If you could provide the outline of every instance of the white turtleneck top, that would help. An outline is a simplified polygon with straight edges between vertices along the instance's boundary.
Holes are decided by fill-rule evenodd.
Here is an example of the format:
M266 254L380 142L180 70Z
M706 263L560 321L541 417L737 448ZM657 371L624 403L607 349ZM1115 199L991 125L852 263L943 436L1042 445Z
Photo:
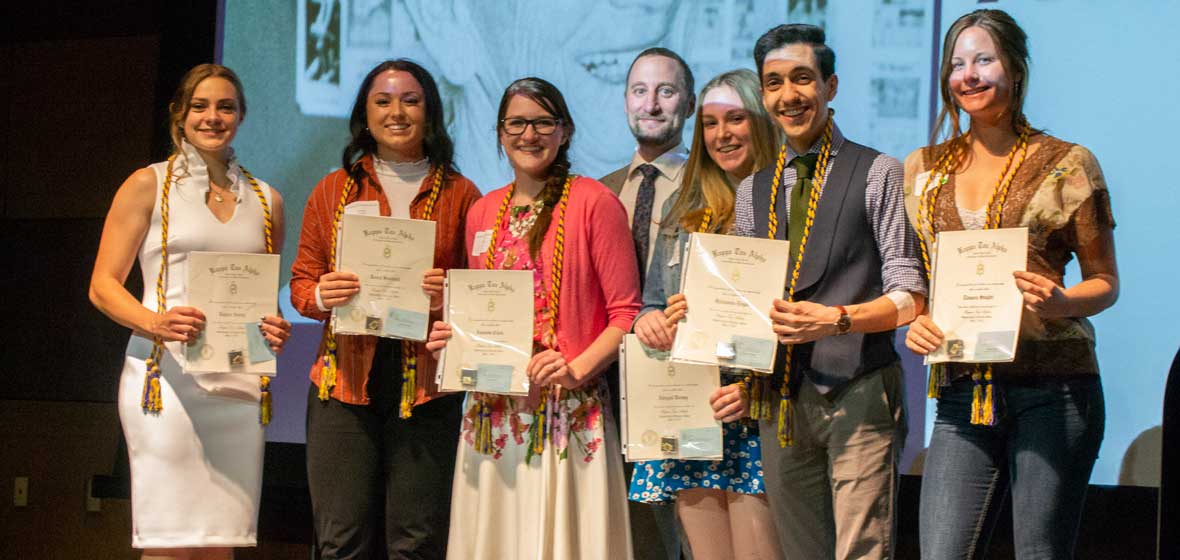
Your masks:
M374 155L373 160L377 178L385 194L388 203L391 209L391 216L399 218L410 218L409 208L430 168L428 160L424 158L414 162L396 162L382 159Z

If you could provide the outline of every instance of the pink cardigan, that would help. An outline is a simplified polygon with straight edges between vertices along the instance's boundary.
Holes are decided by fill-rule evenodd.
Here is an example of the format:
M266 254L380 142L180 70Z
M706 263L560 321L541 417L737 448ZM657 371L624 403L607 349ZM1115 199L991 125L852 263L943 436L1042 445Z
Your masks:
M636 258L625 208L614 193L598 181L580 176L573 182L565 216L565 238L564 269L559 299L557 334L558 347L567 360L577 357L610 325L628 332L641 306ZM508 190L506 186L489 193L470 207L466 224L466 247L472 247L476 232L492 229L500 206ZM557 219L555 215L541 248L540 258L545 290L549 286ZM484 269L485 255L475 256L468 254L469 268Z

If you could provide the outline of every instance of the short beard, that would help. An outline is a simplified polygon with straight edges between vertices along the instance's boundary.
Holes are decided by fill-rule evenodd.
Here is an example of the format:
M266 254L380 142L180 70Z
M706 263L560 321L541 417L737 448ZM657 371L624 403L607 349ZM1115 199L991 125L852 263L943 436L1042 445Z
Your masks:
M670 144L672 140L677 139L682 135L683 129L683 124L679 127L674 127L670 126L659 133L649 133L641 130L636 126L629 127L638 144L646 146L664 146Z

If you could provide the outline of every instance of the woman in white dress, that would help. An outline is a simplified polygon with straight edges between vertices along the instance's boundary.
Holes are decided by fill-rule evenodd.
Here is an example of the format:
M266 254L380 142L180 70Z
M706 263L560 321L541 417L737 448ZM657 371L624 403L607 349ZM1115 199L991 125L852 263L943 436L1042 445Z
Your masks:
M185 306L185 267L189 251L277 252L282 245L283 209L280 193L254 178L236 162L230 145L247 110L239 77L222 65L202 64L187 72L170 105L170 128L174 146L171 158L134 172L119 188L106 220L90 286L90 300L111 319L132 330L119 387L118 407L130 457L132 496L132 547L143 549L143 558L231 559L233 546L255 546L264 439L260 404L266 399L267 378L235 374L185 375L180 366L184 344L196 340L206 321L200 309ZM266 316L257 325L276 354L290 333L290 324L279 316ZM143 272L144 295L138 302L123 285L136 258Z

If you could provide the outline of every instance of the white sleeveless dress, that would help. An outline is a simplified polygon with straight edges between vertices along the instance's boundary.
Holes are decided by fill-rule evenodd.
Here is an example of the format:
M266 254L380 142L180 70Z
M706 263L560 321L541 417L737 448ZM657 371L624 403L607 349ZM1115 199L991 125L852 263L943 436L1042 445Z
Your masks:
M162 413L145 413L141 407L146 359L152 350L152 340L133 334L129 342L119 386L118 409L130 456L133 548L217 547L255 546L265 432L259 421L258 376L226 374L186 376L181 370L182 342L167 343L161 366ZM233 217L223 225L205 205L205 193L209 189L207 169L199 154L186 143L174 164L170 203L166 303L169 308L185 304L185 268L189 251L265 252L262 205L234 160L228 174L239 200ZM149 227L138 256L143 275L143 306L156 311L156 283L161 257L161 225L160 198L167 162L150 165L157 177L156 200ZM270 205L270 188L260 183Z

